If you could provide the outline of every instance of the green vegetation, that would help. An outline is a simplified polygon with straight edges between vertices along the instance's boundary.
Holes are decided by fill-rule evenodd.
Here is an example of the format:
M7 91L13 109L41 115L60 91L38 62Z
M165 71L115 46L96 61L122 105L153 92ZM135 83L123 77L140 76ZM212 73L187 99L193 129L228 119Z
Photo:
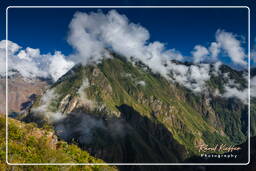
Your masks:
M251 137L256 136L256 98L251 98L251 111L250 115L251 114L250 118L251 120L251 125L250 123L251 127Z
M109 98L105 99L105 103L109 101L113 102L112 106L117 106L124 104L131 106L141 114L152 120L157 119L167 128L168 128L178 142L186 147L191 153L196 153L196 141L202 140L211 144L221 143L225 143L229 142L228 137L222 136L218 133L218 129L207 123L199 112L185 100L181 98L184 90L174 86L165 79L159 75L154 74L149 71L145 71L140 68L135 66L128 62L124 62L120 57L103 61L99 68L109 82L115 94ZM135 84L140 80L144 80L145 84L144 86L139 86ZM208 132L213 138L209 139L204 136L204 132ZM167 119L171 115L175 115L174 119L171 121ZM155 112L157 112L156 118L151 115ZM172 107L173 111L168 111L170 106ZM149 102L151 97L153 102Z
M113 114L118 112L117 106L124 104L131 106L143 116L145 116L152 121L157 120L161 122L172 134L175 139L181 144L185 146L192 154L196 153L196 146L198 142L206 142L210 144L223 143L230 143L228 136L220 136L220 128L216 128L205 120L201 113L194 107L200 105L200 98L193 96L192 100L195 105L191 105L184 96L184 89L176 85L171 84L165 79L159 75L151 73L150 71L141 69L141 67L136 66L118 56L118 57L111 59L107 59L97 66L95 65L84 67L80 65L76 66L73 70L66 74L61 81L57 82L52 88L57 92L59 99L53 100L52 104L56 104L54 109L58 110L59 103L63 98L69 94L72 98L80 95L76 92L82 84L86 77L89 80L90 86L84 90L89 99L99 104L104 104L109 114ZM139 85L140 80L144 82L144 85Z
M74 144L68 144L62 141L58 141L54 135L52 130L48 129L40 129L35 126L35 124L26 124L16 120L9 119L9 136L8 134L9 140L8 146L9 152L9 162L12 163L77 163L103 163L103 161L99 159L94 158L87 152L82 150ZM102 166L10 166L5 163L5 120L4 115L0 115L0 155L0 170L100 170L116 170L116 167Z
M222 93L224 90L223 84L228 81L222 76L213 76L207 83L211 91L208 98L201 94L194 94L192 91L174 83L171 83L158 74L154 74L147 68L142 68L141 64L133 64L127 61L120 56L113 54L115 58L103 60L100 64L87 66L77 65L56 83L50 88L57 93L56 98L51 101L49 108L50 112L63 111L68 108L77 113L83 111L87 114L95 115L99 118L111 118L120 119L123 114L118 107L126 104L140 115L139 119L130 121L126 118L126 122L134 122L135 133L129 135L128 139L113 140L116 146L107 146L110 144L105 143L106 146L102 147L95 142L95 148L113 148L113 154L116 149L125 151L123 146L133 139L131 147L141 153L148 153L153 156L152 146L164 151L171 150L169 156L175 155L175 148L179 148L185 147L188 153L188 157L199 153L197 146L204 143L209 145L222 144L240 144L246 140L246 117L247 112L246 107L243 103L237 100L230 100L222 98L218 98L213 95L214 90L217 89ZM165 142L157 142L161 135L156 134L154 137L150 134L155 130L155 126L150 127L146 124L142 126L140 118L144 118L149 123L158 123L157 128L162 127L168 131L170 141L178 143L170 148L165 146ZM243 78L241 72L235 71L228 67L222 65L221 72L229 74L231 78L241 85L241 89L248 84ZM99 134L95 139L101 143L108 135ZM85 86L82 90L86 97L81 95L81 87L86 79L89 86ZM94 103L92 108L82 104L92 105L88 102ZM149 142L153 142L157 144L148 145ZM40 104L40 100L38 101L33 106ZM164 131L158 134L167 133ZM162 159L159 156L155 158ZM65 103L65 108L62 104ZM142 159L139 155L138 158Z

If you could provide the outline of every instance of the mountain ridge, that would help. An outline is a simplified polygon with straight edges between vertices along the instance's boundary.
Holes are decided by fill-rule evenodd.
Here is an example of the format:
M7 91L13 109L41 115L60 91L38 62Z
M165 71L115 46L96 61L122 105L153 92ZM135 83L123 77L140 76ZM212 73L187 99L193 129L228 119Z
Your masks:
M144 69L138 63L134 65L121 57L116 57L103 60L100 64L87 66L77 65L75 66L48 89L48 92L55 94L45 108L47 112L40 114L37 109L45 103L39 97L30 110L29 114L21 119L27 122L38 122L38 119L45 122L52 122L55 128L73 132L70 127L60 122L65 122L65 116L69 121L77 114L83 114L97 118L95 122L101 126L83 128L93 130L93 136L100 132L99 129L109 129L110 122L106 121L115 118L120 118L135 130L133 136L140 131L143 127L137 129L136 125L131 124L124 111L120 111L118 107L124 106L128 106L129 111L137 112L139 117L144 117L148 120L153 123L157 121L167 129L172 135L174 141L186 148L185 152L179 156L197 154L196 146L203 143L210 144L222 143L233 144L238 144L246 140L246 132L243 132L240 119L241 115L241 110L235 111L236 108L227 105L232 103L236 106L246 106L236 100L234 101L224 100L223 107L220 107L218 114L213 109L214 105L220 105L220 99L214 97L217 103L207 102L204 97L195 95L189 90L174 83L171 83L159 75ZM99 147L89 147L80 142L80 146L86 150L93 148L91 151L95 156L102 152L97 152L97 148L104 148L103 140L92 140L96 142L99 141ZM73 138L79 143L82 136L92 136L90 135L84 135L80 129ZM59 121L50 121L54 114L58 113ZM227 111L220 111L227 106L230 111L227 115L219 116ZM145 137L150 133L143 135L139 133L141 142L145 142ZM229 118L231 125L229 128L229 123L224 124L229 113ZM124 153L124 146L120 145L121 150L120 154ZM103 131L103 135L108 135L111 133ZM140 149L134 148L136 154ZM233 112L238 113L235 118ZM158 154L157 150L151 154ZM234 135L240 131L237 137ZM113 139L113 142L117 143L119 142ZM152 143L150 149L154 149ZM164 145L158 144L159 148ZM65 136L59 135L61 137L65 139ZM110 160L117 160L115 157ZM77 120L82 120L83 116ZM82 126L76 124L72 126ZM44 115L49 118L43 118ZM90 119L94 122L96 119ZM99 123L97 119L100 119Z

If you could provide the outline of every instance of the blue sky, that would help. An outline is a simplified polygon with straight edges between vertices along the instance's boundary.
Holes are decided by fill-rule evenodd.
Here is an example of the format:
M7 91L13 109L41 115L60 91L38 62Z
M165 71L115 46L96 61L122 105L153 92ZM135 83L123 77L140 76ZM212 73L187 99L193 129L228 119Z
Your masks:
M238 69L242 69L247 68L247 63L243 60L247 53L248 41L248 12L247 8L188 8L144 9L138 8L134 9L120 8L113 12L109 12L110 9L101 9L96 16L90 13L100 9L79 8L74 9L66 8L30 8L22 9L9 9L9 30L9 39L24 48L17 51L17 45L11 47L15 49L9 58L13 63L12 67L21 69L18 71L29 77L49 77L56 81L73 66L78 63L87 64L91 62L98 62L108 55L105 48L111 48L120 54L128 58L133 57L142 61L151 68L154 72L159 73L166 77L170 70L175 74L176 81L181 84L196 91L200 91L205 82L209 77L208 65L197 65L194 70L191 70L192 75L187 75L188 67L184 65L177 67L175 63L170 62L169 59L186 60L191 61L196 64L207 61L214 61L219 60ZM228 5L248 5L251 9L251 41L253 44L256 36L256 4L249 0L210 0L206 1L200 0L195 1L187 0L158 1L150 0L138 3L134 1L118 1L112 0L107 2L95 0L83 2L79 0L72 1L72 3L65 0L59 1L55 1L39 0L33 3L26 0L20 0L13 3L6 3L0 7L1 16L4 17L0 21L4 26L4 20L5 8L9 5L76 5L80 6L93 5L146 5L150 6L169 5L175 5L179 6L184 5L190 6L199 5L209 6ZM120 15L124 15L129 19L129 23L140 24L133 27ZM3 28L0 35L0 39L5 39L5 31ZM177 51L170 51L162 49L163 45L168 49L174 49ZM74 18L74 14L78 11L83 12L78 14ZM99 22L94 22L96 18L102 20ZM147 30L151 36L148 40ZM120 23L118 19L125 21ZM196 88L193 80L196 80ZM20 60L24 63L16 62ZM241 50L241 46L245 51Z
M150 33L151 38L150 41L160 41L166 43L168 48L174 48L183 54L188 56L195 45L200 44L207 46L215 39L215 32L219 29L223 29L229 32L242 36L241 39L245 39L247 42L247 9L243 8L244 9L117 9L118 12L127 16L131 22L138 23L147 29ZM95 11L99 9L9 9L9 39L22 46L25 47L39 48L43 53L52 52L56 50L60 50L66 55L72 52L72 49L66 41L68 33L68 26L73 16L76 11L82 11L86 12ZM109 9L102 9L103 12L107 12ZM247 47L246 42L242 46Z
M247 46L247 9L161 9L117 9L121 14L125 14L131 22L140 24L150 32L151 41L157 40L166 43L167 48L174 48L179 51L185 56L190 56L194 46L198 44L208 47L210 42L214 41L216 29L223 29L228 32L231 32L239 36L240 40L245 41L242 45L245 49ZM68 35L68 25L76 11L83 11L88 12L93 9L11 9L9 12L9 39L24 47L39 48L42 53L54 52L56 50L62 51L66 55L70 54L73 50L66 40ZM55 1L39 0L35 3L28 0L21 0L10 2L6 1L1 8L2 13L4 10L4 6L13 5L246 5L250 6L252 18L255 18L255 4L250 0L235 0L231 1L225 0L211 0L205 1L201 0L193 1L186 0L158 1L155 0L143 1L124 0L120 1L112 0L107 2L99 0L89 1L83 1L77 0L70 2L65 0L61 1ZM255 37L255 21L251 20L252 29L251 36L253 40ZM0 34L1 39L5 39L4 28ZM104 13L107 11L103 9Z

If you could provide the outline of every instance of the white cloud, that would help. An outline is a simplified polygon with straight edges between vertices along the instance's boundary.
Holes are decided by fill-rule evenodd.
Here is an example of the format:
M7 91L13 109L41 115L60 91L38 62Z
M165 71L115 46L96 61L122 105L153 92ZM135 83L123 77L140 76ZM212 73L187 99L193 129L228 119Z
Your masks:
M196 92L204 90L205 82L210 79L209 70L209 65L198 65L186 66L181 64L177 64L171 61L172 59L179 60L183 60L183 55L174 49L166 49L165 44L158 41L149 42L150 35L147 29L140 25L130 22L126 16L119 14L116 10L112 10L105 14L101 11L88 13L76 12L69 26L70 32L68 37L68 41L72 47L76 50L76 54L71 55L76 62L81 62L85 65L89 63L99 63L102 59L111 57L106 49L110 49L122 55L132 61L131 59L140 61L147 65L153 72L161 74L162 76L171 81L175 81ZM196 64L202 61L207 61L211 56L210 60L216 62L220 51L223 50L228 54L234 63L243 65L247 63L244 61L245 55L243 49L240 45L240 43L233 34L220 30L216 31L216 42L212 42L209 48L199 45L196 46L192 52L193 57ZM219 69L218 66L216 65L215 69ZM170 77L170 73L172 73L172 77Z
M31 60L31 58L39 57L40 55L40 51L39 49L35 49L28 47L24 50L18 51L20 52L16 55L21 59L24 59Z
M146 82L142 80L141 80L137 82L137 85L144 86L146 86Z
M74 62L67 60L65 56L59 52L58 51L53 54L55 55L47 54L40 54L40 50L39 49L35 49L28 47L24 49L15 43L10 41L8 41L8 69L9 71L14 70L18 71L21 75L28 78L43 77L43 78L50 77L55 81L69 70L74 64ZM7 41L3 40L1 41L0 42L0 75L5 75L6 53L5 45ZM10 71L9 74L11 74Z
M254 63L256 63L256 49L253 49L251 53L251 58Z
M1 42L0 40L0 75L5 75L6 71L6 42L7 44L6 40L2 40ZM8 54L11 55L12 55L18 51L21 47L14 43L10 41L8 43Z
M194 63L200 63L203 59L205 57L209 54L208 49L203 46L199 45L197 45L194 47L194 51L192 51L193 59Z
M251 77L250 84L250 93L251 97L256 97L256 77L255 75L252 79Z
M65 59L65 57L61 52L57 51L51 58L49 66L49 73L53 79L55 81L56 81L64 74L68 71L74 66L74 62L70 61Z
M216 36L215 34L216 41L211 43L207 50L204 46L198 45L195 46L193 52L192 50L193 59L194 63L198 63L202 61L212 62L216 62L218 61L218 57L221 52L227 53L227 57L229 57L233 63L239 65L244 66L248 63L245 61L246 55L243 48L242 49L241 42L236 38L237 37L233 34L220 29L216 31Z
M241 44L239 40L237 39L236 38L232 33L226 32L222 30L217 30L216 35L216 40L219 45L227 54L234 63L240 65L245 65L247 64L245 60L244 60L246 56L244 50L241 46Z
M240 41L237 39L235 35L229 32L227 32L223 30L218 29L216 32L215 37L215 42L211 42L210 46L207 48L203 47L205 46L197 45L195 46L193 51L191 52L193 57L193 61L194 63L198 63L202 61L211 62L218 62L218 58L220 53L223 52L230 58L233 63L239 65L244 66L248 63L245 61L246 55ZM255 52L252 52L252 56L253 54Z
M212 42L209 48L209 50L211 54L212 59L213 61L217 60L218 55L220 52L220 45L218 43L214 42Z
M209 64L200 64L188 66L181 64L176 64L172 63L170 67L171 67L171 71L173 75L173 79L180 84L191 90L195 92L200 92L204 90L205 88L205 82L210 79L210 73L209 75L210 68Z
M48 89L44 94L41 99L40 101L40 105L37 107L32 109L33 114L38 116L41 117L42 117L48 121L53 123L58 121L66 117L65 116L63 113L62 113L58 111L56 112L52 112L49 108L49 107L53 100L54 100L58 97L54 89Z
M215 76L218 76L220 73L220 68L222 64L222 62L218 61L214 63L213 66L214 68L212 72Z
M15 43L10 41L7 42L6 40L2 40L1 42L0 40L0 49L2 50L6 48L6 42L8 46L8 52L9 54L13 54L17 52L21 47Z
M50 77L55 81L64 74L76 63L80 63L87 64L100 62L103 58L111 58L108 49L112 50L122 55L131 61L138 60L142 62L150 68L153 72L158 73L170 81L175 81L196 92L204 91L205 83L210 77L208 64L197 64L201 61L204 61L210 57L216 62L221 50L224 50L231 58L234 63L246 64L244 60L245 56L240 43L233 34L220 30L216 31L216 41L211 43L209 48L200 45L196 45L192 54L194 58L195 65L188 66L170 61L173 60L183 60L184 58L180 52L174 49L167 49L164 43L157 41L149 42L150 35L147 29L140 25L130 22L126 16L119 14L116 10L112 10L105 14L101 11L88 13L76 12L69 25L69 32L68 41L71 46L75 49L75 53L68 56L68 58L59 52L53 54L41 54L39 49L35 49L28 47L23 49L17 44L10 42L10 46L9 69L16 69L26 77ZM0 42L0 53L6 48L4 42ZM216 64L216 75L220 65ZM0 60L4 60L1 53ZM0 68L0 73L2 72Z
M169 58L173 60L181 61L185 59L184 58L182 54L178 51L174 49L170 49L172 50L169 50L169 55L170 57Z
M250 56L253 62L256 63L256 36L254 39L254 44L251 46L254 48L252 48Z
M228 76L230 75L227 75L225 76L228 81L224 86L225 91L223 95L219 94L220 95L223 97L230 98L236 98L238 99L245 104L249 103L248 102L248 88L245 88L241 90L239 88L239 84L235 82L236 81L232 79ZM255 77L250 79L251 84L250 87L251 93L251 97L256 97L256 75ZM245 80L248 80L248 76L247 74L243 76Z
M80 97L79 100L83 106L84 105L87 108L91 110L93 110L95 106L95 102L89 99L86 93L86 92L85 88L86 90L89 86L90 88L90 84L88 79L86 78L87 79L83 80L83 82L79 89L78 88L78 93Z
M8 61L8 69L14 69L18 71L21 75L28 78L43 77L47 77L47 72L43 70L40 69L37 64L33 61L21 59L14 55L15 56L10 56L9 54Z
M85 13L77 12L71 22L69 26L70 30L68 41L71 45L76 50L76 54L72 55L73 59L78 62L82 62L83 64L87 64L92 62L96 63L106 57L110 57L107 50L105 49L109 48L131 60L131 57L141 61L145 64L149 66L152 70L154 72L162 74L166 79L169 72L168 69L163 67L163 65L169 63L168 61L172 59L182 59L183 57L179 52L173 49L167 51L163 43L157 41L149 43L148 41L150 36L148 31L145 28L138 24L131 23L126 16L120 14L114 10L110 10L106 15L101 12L93 13Z
M0 76L3 75L5 75L6 71L6 56L5 51L1 49L1 46L0 49Z
M239 90L235 87L233 87L225 86L225 93L221 96L228 98L234 98L234 97L239 99L244 103L246 104L248 101L248 90L247 88L241 91L242 90Z

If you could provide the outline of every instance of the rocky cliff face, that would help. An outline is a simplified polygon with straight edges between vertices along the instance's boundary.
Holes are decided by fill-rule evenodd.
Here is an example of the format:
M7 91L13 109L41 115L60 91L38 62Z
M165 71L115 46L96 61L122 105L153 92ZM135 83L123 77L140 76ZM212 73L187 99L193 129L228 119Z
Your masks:
M18 74L16 74L8 78L8 90L9 88L8 95L8 100L9 98L8 106L9 114L13 115L17 115L18 113L22 112L27 108L29 108L32 104L33 100L35 100L36 96L41 95L48 84L47 81L45 81L38 79L31 79L25 78ZM6 113L5 109L6 105L5 103L6 99L6 81L5 77L1 77L3 78L0 78L0 113L4 114Z
M29 112L22 119L28 122L34 121L42 125L45 123L53 124L59 137L69 142L77 142L81 148L88 150L90 153L109 162L178 162L198 153L197 146L203 144L213 145L218 143L233 144L238 144L246 139L246 105L235 99L232 100L216 96L211 91L200 95L196 94L177 84L171 83L159 75L153 73L142 67L124 60L120 57L116 56L115 58L104 60L101 64L87 66L77 65L54 84L40 97L36 100ZM209 91L212 86L216 86L214 82L209 82Z

